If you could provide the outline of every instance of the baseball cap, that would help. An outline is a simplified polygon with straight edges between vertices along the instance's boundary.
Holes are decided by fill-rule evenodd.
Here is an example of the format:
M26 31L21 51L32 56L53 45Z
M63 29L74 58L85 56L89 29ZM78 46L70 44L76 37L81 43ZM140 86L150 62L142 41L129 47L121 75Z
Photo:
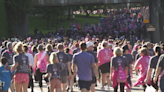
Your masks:
M87 48L94 45L93 42L87 42L86 45L87 43Z

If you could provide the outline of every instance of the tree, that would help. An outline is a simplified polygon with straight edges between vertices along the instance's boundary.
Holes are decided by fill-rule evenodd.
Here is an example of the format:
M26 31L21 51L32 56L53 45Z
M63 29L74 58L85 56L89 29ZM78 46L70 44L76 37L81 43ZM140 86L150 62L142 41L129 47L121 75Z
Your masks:
M24 23L26 23L26 20L25 20L28 15L26 14L29 14L32 8L32 0L5 0L5 6L7 13L8 31L9 30L14 36L14 33L18 33L16 34L20 36L28 35L28 29L25 27L28 26Z

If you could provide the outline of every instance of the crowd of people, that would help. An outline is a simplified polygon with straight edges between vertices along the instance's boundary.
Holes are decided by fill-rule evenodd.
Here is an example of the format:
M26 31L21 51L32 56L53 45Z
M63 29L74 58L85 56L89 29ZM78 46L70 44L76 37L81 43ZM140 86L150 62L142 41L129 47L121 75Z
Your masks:
M112 12L114 16L109 16L103 19L100 19L101 24L95 23L95 27L91 27L89 23L86 22L83 28L75 23L70 25L70 30L65 31L64 26L59 33L57 30L56 33L51 34L51 33L44 38L41 38L39 33L36 31L37 38L32 39L30 36L26 40L22 40L17 38L7 39L2 41L0 49L1 62L0 71L0 83L3 84L3 92L8 92L9 88L13 92L27 92L27 88L31 88L31 92L34 92L34 81L39 84L40 90L43 92L43 78L45 81L47 86L48 92L64 92L69 91L73 92L74 86L77 86L83 92L87 92L91 89L91 92L95 92L95 86L100 83L101 85L101 90L109 90L113 87L114 92L117 92L119 86L120 92L124 92L125 88L127 92L129 92L134 86L143 85L144 92L148 86L152 86L156 91L164 92L164 86L162 86L164 82L164 55L162 55L164 52L164 44L160 42L155 44L149 42L145 42L143 35L146 35L145 29L145 25L142 21L142 17L139 12L139 10L124 10L126 11ZM138 80L132 85L131 79L133 78L133 69L138 77L139 76ZM107 84L107 89L105 87Z
M96 22L99 20L95 20L95 24L89 24L86 19L86 23L82 25L78 21L74 20L73 19L73 23L70 23L70 27L71 28L67 29L63 26L60 28L56 28L54 32L50 32L44 35L42 34L44 33L40 32L39 31L37 28L33 31L35 31L35 38L40 39L43 37L52 38L58 38L56 39L61 40L65 37L70 38L74 40L80 39L81 40L85 39L86 34L90 34L89 35L94 38L99 38L100 40L107 39L111 36L111 38L116 39L127 39L134 43L138 40L142 40L148 37L149 37L149 33L146 30L146 26L144 22L143 24L143 16L141 13L141 9L136 8L132 8L130 9L121 10L113 11L111 10L107 15L107 16L99 19L100 23Z
M10 87L11 92L27 92L27 88L31 87L31 91L33 92L34 86L33 77L35 80L35 82L39 83L40 90L43 92L43 88L42 79L44 79L46 83L49 92L54 92L55 89L58 92L62 91L63 92L69 91L73 92L73 89L75 85L79 87L82 92L86 92L91 90L91 92L95 92L95 87L97 83L101 83L101 90L111 90L111 85L114 89L114 92L117 92L118 88L118 85L120 85L120 92L124 92L125 87L127 92L130 92L131 88L142 84L145 92L147 86L153 86L157 91L159 90L164 91L163 85L164 81L164 65L163 59L164 57L162 54L164 52L162 43L153 44L149 42L144 42L138 40L133 47L129 41L123 40L111 40L113 39L105 40L101 41L97 40L95 41L91 40L87 41L81 41L71 42L68 44L64 42L62 43L57 42L57 40L51 42L50 40L44 41L36 45L31 40L25 41L14 42L7 40L3 42L0 50L1 52L1 58L0 77L1 83L4 83L3 92L8 92ZM136 83L132 84L131 80L133 77L133 69L139 78ZM105 89L105 85L107 85L108 89Z

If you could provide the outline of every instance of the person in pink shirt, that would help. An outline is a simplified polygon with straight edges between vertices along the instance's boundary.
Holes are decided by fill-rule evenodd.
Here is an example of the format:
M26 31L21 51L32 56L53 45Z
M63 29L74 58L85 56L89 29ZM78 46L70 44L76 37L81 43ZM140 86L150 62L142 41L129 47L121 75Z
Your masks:
M111 58L113 55L113 54L112 50L108 49L108 45L107 41L104 41L102 44L103 47L104 48L99 51L97 56L99 61L98 63L99 65L99 69L101 72L102 87L101 89L104 90L104 87L106 80L108 84L108 90L110 90L109 86L110 88L110 81L109 77L110 73L110 66L109 68L110 64Z
M145 85L144 81L146 77L147 72L149 64L149 58L150 60L148 49L146 48L141 48L140 53L141 57L137 60L134 66L135 70L138 70L139 68L140 72L139 77L137 81L133 86L134 87L138 85L143 85L144 90L145 92L146 87L146 83Z

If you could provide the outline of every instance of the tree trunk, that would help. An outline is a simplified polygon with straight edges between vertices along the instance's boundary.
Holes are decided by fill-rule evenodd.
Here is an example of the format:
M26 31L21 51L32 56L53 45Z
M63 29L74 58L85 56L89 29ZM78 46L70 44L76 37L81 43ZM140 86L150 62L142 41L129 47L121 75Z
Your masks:
M70 11L71 13L70 8L69 6L68 11L68 18L66 19L70 20Z
M58 24L58 13L57 15L56 24Z
M48 14L47 19L47 30L49 30L49 20L50 16Z
M52 25L50 26L54 27L54 13L52 16Z
M61 23L62 21L62 14L60 17Z

